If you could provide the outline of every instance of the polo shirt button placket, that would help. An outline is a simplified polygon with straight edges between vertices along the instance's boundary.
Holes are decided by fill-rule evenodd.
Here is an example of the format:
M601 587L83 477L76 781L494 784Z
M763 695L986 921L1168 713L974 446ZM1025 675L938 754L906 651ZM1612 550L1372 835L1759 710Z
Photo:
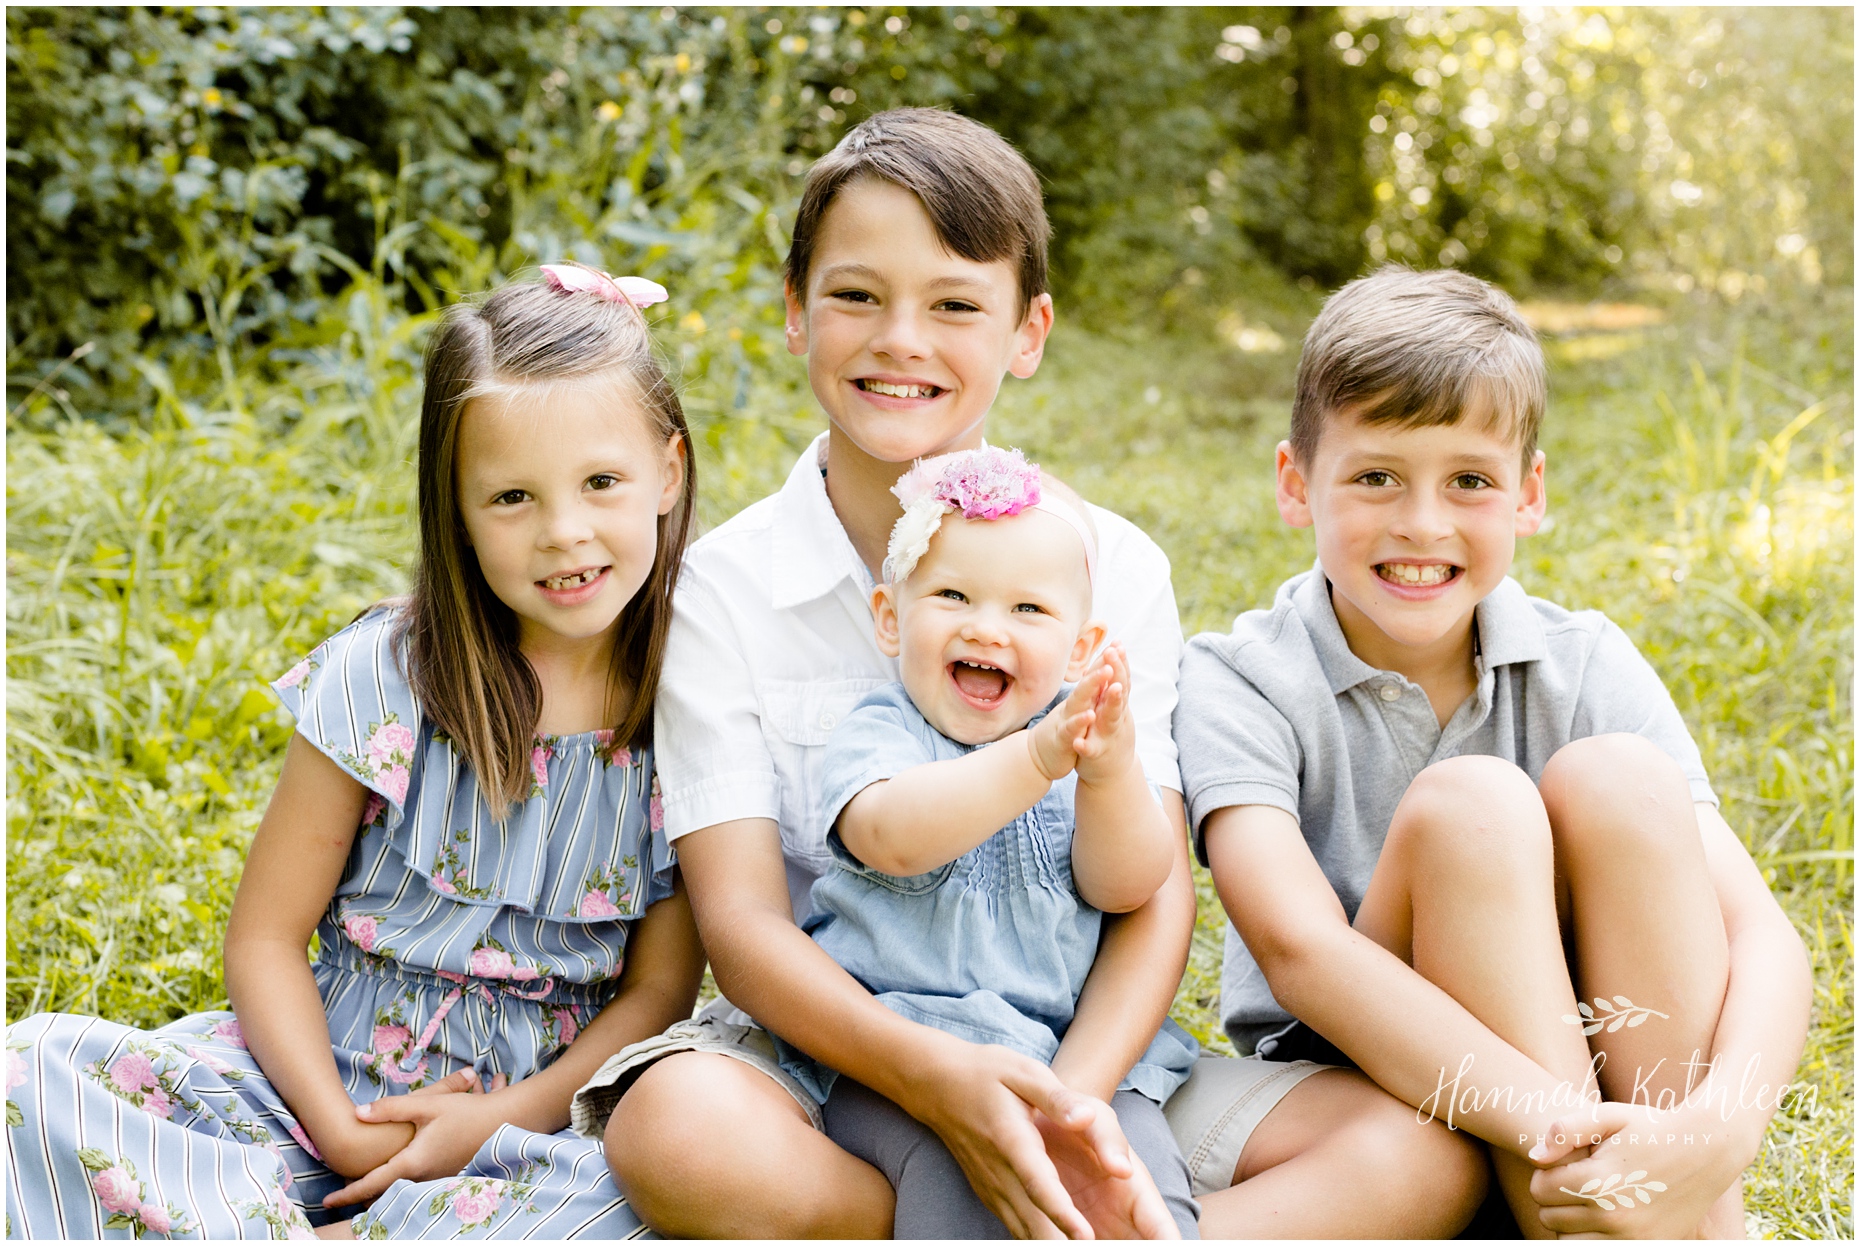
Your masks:
M1403 691L1398 684L1391 682L1382 684L1378 691L1378 695L1386 702L1394 702L1400 699Z

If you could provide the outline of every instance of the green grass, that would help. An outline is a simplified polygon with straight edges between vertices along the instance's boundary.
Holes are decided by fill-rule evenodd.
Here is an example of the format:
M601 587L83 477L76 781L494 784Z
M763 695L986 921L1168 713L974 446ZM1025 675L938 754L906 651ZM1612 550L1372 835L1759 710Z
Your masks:
M290 723L261 686L370 601L403 588L410 535L413 322L395 321L363 287L322 333L311 361L230 401L169 395L139 430L50 422L43 406L8 424L7 1018L63 1008L148 1026L225 1001L216 953L243 852L272 785ZM1831 302L1774 309L1681 309L1665 328L1552 343L1552 404L1545 431L1555 525L1521 547L1516 573L1530 590L1572 607L1599 607L1624 626L1663 675L1699 741L1726 808L1809 947L1815 966L1815 1020L1799 1077L1815 1089L1814 1109L1779 1116L1748 1182L1752 1229L1773 1236L1850 1237L1853 1151L1851 304ZM1216 339L1109 340L1063 325L1037 381L1008 385L992 430L1148 530L1171 556L1185 632L1224 628L1311 560L1310 536L1283 527L1272 504L1271 452L1287 421L1292 354L1244 355ZM738 408L693 379L693 411L710 414L698 430L707 517L714 522L779 484L794 451L814 428L797 363L781 360L759 372L749 403ZM1201 923L1176 1015L1216 1048L1220 913L1203 875ZM1272 308L1273 328L1289 343L1302 331L1296 309Z

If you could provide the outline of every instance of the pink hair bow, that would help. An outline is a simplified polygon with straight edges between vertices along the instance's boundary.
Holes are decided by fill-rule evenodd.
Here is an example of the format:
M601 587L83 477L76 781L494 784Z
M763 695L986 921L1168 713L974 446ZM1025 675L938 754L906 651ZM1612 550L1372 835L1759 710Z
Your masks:
M597 269L576 264L546 264L541 266L542 273L552 287L569 292L588 292L606 301L628 304L639 310L669 299L668 291L659 283L637 276L614 277Z

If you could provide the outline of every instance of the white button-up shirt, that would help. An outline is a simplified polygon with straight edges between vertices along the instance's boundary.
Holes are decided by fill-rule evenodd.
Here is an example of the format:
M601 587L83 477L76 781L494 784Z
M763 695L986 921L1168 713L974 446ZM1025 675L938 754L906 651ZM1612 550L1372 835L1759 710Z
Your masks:
M869 691L899 678L897 661L878 650L869 600L874 584L828 499L823 474L827 435L823 433L799 458L781 491L750 506L691 545L679 583L655 714L655 749L668 839L739 818L769 818L779 825L796 921L807 915L809 888L831 861L821 820L819 770L825 744L834 727ZM1119 515L1092 505L1099 544L1094 586L1094 614L1125 647L1131 667L1139 759L1152 784L1182 790L1171 729L1182 640L1167 557L1144 533Z

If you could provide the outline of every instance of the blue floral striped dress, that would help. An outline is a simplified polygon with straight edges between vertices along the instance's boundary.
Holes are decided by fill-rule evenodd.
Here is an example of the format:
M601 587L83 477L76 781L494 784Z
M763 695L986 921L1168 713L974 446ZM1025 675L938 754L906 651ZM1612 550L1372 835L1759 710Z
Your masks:
M334 636L272 685L298 720L298 731L371 791L340 886L318 926L313 975L324 1002L337 1071L356 1102L409 1092L469 1065L487 1085L500 1075L513 1082L548 1065L616 992L629 922L671 891L673 856L664 838L650 755L617 745L609 731L538 739L532 754L532 793L502 824L493 820L468 767L419 711L398 658L392 609L379 609ZM310 1140L246 1049L236 1017L223 1012L193 1015L149 1033L90 1017L41 1013L10 1027L6 1038L7 1236L35 1237L304 1237L327 1218L320 1201L347 1181L323 1166ZM353 1223L360 1237L616 1237L644 1232L609 1176L598 1142L502 1127L451 1180L395 1184Z

